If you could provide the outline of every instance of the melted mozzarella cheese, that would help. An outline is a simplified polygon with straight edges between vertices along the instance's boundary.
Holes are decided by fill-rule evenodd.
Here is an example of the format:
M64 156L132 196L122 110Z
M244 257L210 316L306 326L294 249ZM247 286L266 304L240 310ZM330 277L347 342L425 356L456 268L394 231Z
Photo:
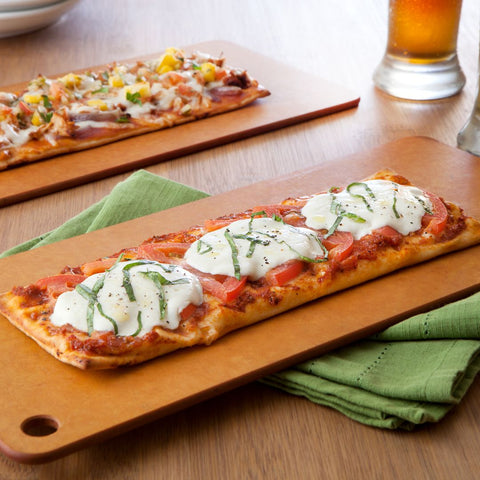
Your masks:
M192 244L185 254L185 261L193 267L205 273L235 276L237 267L239 275L248 277L253 280L257 280L266 274L269 270L290 260L305 257L313 260L319 257L323 258L324 252L315 232L305 228L298 228L270 218L255 218L251 220L245 219L234 222L228 226L208 233Z
M390 181L382 180L371 180L365 182L352 184L347 188L338 193L328 193L316 195L310 199L302 209L302 213L306 218L306 225L315 229L330 229L341 216L341 222L337 225L337 230L351 232L356 240L381 227L390 226L403 235L418 230L421 226L422 217L432 208L431 203L423 191L415 187L401 185Z
M89 277L72 291L65 292L58 297L51 319L52 323L58 326L69 324L78 329L85 332L89 331L88 322L89 310L93 310L91 321L93 326L92 330L101 331L115 331L115 324L120 336L132 335L142 336L156 326L161 326L170 329L178 328L181 311L191 303L198 305L203 302L203 292L198 278L180 267L172 265L164 265L157 262L131 260L133 261L120 262L104 273L95 274ZM130 284L135 300L130 299L125 282ZM96 285L104 285L95 293ZM94 291L93 295L85 295L85 293Z

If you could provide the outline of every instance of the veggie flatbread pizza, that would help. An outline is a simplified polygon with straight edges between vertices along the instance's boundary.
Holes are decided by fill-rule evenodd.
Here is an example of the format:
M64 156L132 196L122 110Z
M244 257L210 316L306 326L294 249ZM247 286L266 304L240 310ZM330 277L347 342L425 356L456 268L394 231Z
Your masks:
M198 52L188 56L182 49L168 48L158 59L127 64L113 63L103 70L97 72L69 73L61 77L52 79L41 75L31 81L25 90L17 94L0 92L0 170L16 165L97 146L118 140L241 108L261 97L268 96L270 92L249 75L245 69L226 65L224 58Z

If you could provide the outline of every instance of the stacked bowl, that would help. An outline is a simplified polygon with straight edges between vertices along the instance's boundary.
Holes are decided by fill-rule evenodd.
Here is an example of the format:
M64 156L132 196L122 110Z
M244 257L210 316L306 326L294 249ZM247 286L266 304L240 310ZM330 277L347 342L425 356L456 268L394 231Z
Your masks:
M0 0L0 38L12 36L30 32L47 26L57 21L76 4L78 0Z

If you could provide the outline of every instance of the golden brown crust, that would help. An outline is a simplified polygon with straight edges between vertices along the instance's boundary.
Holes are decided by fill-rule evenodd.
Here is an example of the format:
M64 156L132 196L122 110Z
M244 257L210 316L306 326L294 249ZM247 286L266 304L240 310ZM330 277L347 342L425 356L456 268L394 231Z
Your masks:
M83 369L101 369L136 364L184 347L201 344L208 345L229 332L252 324L319 298L395 271L480 242L480 222L465 216L459 207L447 202L449 223L442 234L436 236L428 233L423 229L403 237L400 243L393 245L372 243L367 245L375 254L368 256L363 255L361 242L354 262L329 260L321 263L308 264L296 278L280 286L273 286L264 280L248 282L236 300L224 302L206 292L203 306L187 319L182 321L178 329L173 331L157 327L142 338L118 337L112 332L94 332L91 336L70 326L54 327L48 319L56 299L37 287L18 288L0 295L0 310L13 324L38 343L41 347L60 360ZM159 245L163 242L175 242L179 245L189 244L202 235L202 227L197 226L187 231L152 237L142 247ZM371 178L392 180L404 184L410 184L405 178L387 170L375 173ZM132 258L147 250L137 249L126 249L124 253ZM285 200L284 205L302 204L302 199ZM168 259L173 263L181 263L181 257L176 254ZM239 217L245 217L245 213L223 217L232 221Z

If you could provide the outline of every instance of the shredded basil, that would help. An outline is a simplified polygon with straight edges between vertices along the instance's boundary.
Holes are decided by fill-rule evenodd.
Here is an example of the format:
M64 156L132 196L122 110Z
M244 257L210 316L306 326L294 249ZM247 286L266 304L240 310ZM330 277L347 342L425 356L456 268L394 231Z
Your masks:
M49 123L50 122L53 115L53 112L43 113L44 112L39 112L39 113L41 117L45 123Z
M424 210L427 214L431 215L433 214L432 210L431 210L423 199L418 196L414 196L417 201L421 204Z
M356 186L360 186L364 188L368 195L371 199L375 199L375 196L373 192L367 184L362 182L353 182L347 186L347 191L351 196L355 198L359 198L365 205L367 209L371 212L373 212L373 210L371 206L363 195L357 194L351 192L351 188L355 187Z
M47 108L52 108L52 105L47 95L42 95L43 103L43 105Z
M396 195L398 191L399 190L395 189L394 188L393 195L392 209L396 218L401 218L401 216L397 210L396 206L397 200L397 195Z
M107 93L109 92L109 88L106 86L104 86L92 92L92 94L103 93Z
M234 275L237 280L240 280L241 276L240 271L240 265L238 259L238 249L232 236L229 230L227 228L224 233L224 235L231 249L231 253L234 270Z
M157 271L149 271L145 272L139 272L143 275L148 278L152 281L159 291L160 318L164 319L167 307L167 303L164 288L162 288L166 285L171 285L184 284L189 283L189 279L185 278L182 278L174 280L169 280L167 279Z
M246 258L251 258L254 252L256 245L261 245L266 246L270 244L270 240L262 240L257 237L252 236L247 233L248 234L237 234L233 235L233 238L238 239L242 239L246 240L250 243L249 248L246 254Z
M329 229L324 238L327 238L333 234L337 229L343 219L343 216L337 216L336 220L335 221Z
M135 295L131 284L130 273L131 268L141 265L156 263L152 261L146 260L140 260L130 263L122 268L123 278L122 286L123 286L125 290L130 301L132 302L136 301Z
M197 253L201 254L202 255L212 251L213 247L202 240L200 238L197 242Z
M126 115L122 115L115 121L118 123L129 123L131 118L130 114L124 114Z
M75 289L78 293L88 301L86 321L87 325L87 332L90 337L94 329L93 320L94 314L94 310L95 306L99 306L99 312L103 315L97 296L99 291L103 288L104 282L104 274L96 281L92 289L82 284L77 285ZM114 330L116 325L114 323ZM105 317L108 318L110 321L110 317Z
M141 313L143 312L139 311L138 310L137 319L138 327L137 329L131 336L135 337L136 336L140 333L143 327L142 322Z
M141 106L142 105L141 96L139 92L132 93L128 92L126 94L126 99L131 102L137 104Z
M362 217L357 215L351 212L347 212L343 207L340 202L337 201L335 196L336 195L332 194L332 200L330 208L331 213L333 213L338 216L341 216L346 217L358 223L364 223L367 221Z
M97 300L97 308L99 312L102 316L108 320L109 320L112 325L113 326L115 335L118 335L118 325L116 321L114 319L104 313L103 308L99 302Z
M260 217L264 217L266 216L266 212L263 210L261 211L253 212L250 216L250 220L248 226L249 224L248 232L251 232L253 222L254 218L258 216Z

